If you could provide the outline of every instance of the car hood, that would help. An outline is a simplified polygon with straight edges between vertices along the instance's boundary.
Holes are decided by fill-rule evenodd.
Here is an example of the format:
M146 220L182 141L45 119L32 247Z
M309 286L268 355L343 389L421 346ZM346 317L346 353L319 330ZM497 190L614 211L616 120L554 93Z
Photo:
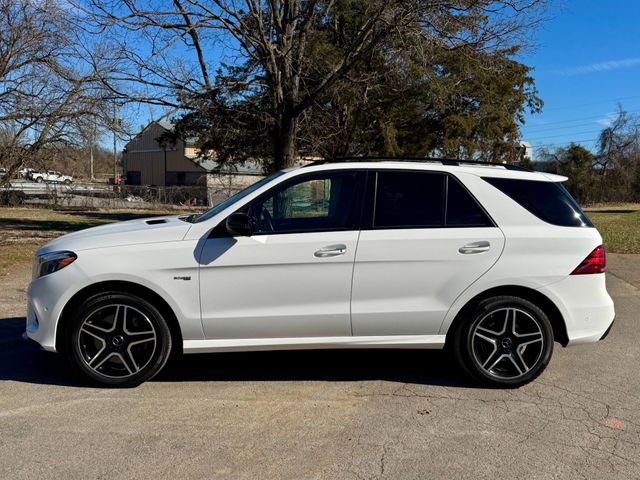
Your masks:
M90 249L149 243L165 242L181 240L189 230L192 224L184 221L178 216L157 217L126 221L90 228L64 235L49 242L40 248L37 253L41 254L55 251L68 250L75 252Z

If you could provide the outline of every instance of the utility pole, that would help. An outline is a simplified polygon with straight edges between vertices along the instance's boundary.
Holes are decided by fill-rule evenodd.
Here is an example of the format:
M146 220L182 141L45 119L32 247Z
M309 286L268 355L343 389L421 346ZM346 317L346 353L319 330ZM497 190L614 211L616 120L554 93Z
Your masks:
M117 184L117 147L116 142L117 144L116 121L116 115L117 115L115 102L114 101L113 116L113 150L114 172L114 185Z
M93 183L94 179L94 167L93 169L94 163L94 156L93 141L90 146L90 179Z
M90 144L90 179L92 182L95 180L94 171L94 148L96 133L96 121L94 117L94 121L92 134Z

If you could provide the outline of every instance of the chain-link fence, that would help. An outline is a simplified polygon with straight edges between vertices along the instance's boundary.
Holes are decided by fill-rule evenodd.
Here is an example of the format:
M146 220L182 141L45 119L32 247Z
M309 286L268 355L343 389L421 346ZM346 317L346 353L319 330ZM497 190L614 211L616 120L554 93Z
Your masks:
M198 210L205 209L218 203L238 191L240 187L218 186L114 186L91 184L74 184L70 185L52 184L38 184L31 182L13 182L10 186L0 190L0 205L8 206L33 205L52 207L117 209L193 209Z

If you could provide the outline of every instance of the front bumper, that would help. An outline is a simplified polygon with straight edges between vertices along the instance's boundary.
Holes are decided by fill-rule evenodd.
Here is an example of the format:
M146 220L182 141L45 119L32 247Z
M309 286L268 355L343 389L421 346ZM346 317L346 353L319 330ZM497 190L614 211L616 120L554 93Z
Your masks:
M28 338L38 343L44 350L56 352L55 341L56 317L51 314L49 307L44 306L37 296L33 297L32 296L30 287L29 299L28 297L26 324L26 334Z
M26 333L28 337L38 343L47 351L56 351L56 333L57 325L63 309L71 297L74 290L72 286L81 286L87 282L86 276L74 263L66 268L32 281L28 290L28 295L26 325Z

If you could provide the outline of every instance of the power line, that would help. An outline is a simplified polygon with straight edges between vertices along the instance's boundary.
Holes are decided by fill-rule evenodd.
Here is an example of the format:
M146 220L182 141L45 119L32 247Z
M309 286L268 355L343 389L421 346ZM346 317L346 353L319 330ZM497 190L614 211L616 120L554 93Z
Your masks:
M597 115L575 118L576 119L563 120L545 123L537 126L532 127L535 131L536 127L544 127L546 128L549 125L555 125L582 121L592 119L600 119L609 115L617 113L618 112L608 112ZM640 109L636 110L625 111L626 114L640 113Z
M600 132L603 130L601 129L596 129L598 130L591 129L587 130L576 132L563 133L555 135L549 135L534 137L530 139L533 141L537 141L544 140L548 138L569 137L567 136L576 135L590 134Z
M622 101L620 100L636 99L640 98L640 95L633 95L635 96L619 97L613 99L591 102L581 104L569 105L553 107L546 109L546 111L560 110L570 108L574 108L602 104Z
M531 146L534 148L550 147L565 146L574 143L576 144L581 143L594 142L600 139L596 138L591 139L587 139L573 140L566 142L548 143L544 143L532 144Z
M591 125L598 122L598 120L594 120L594 121L572 125L561 126L538 129L531 131L528 128L527 131L528 133L532 133L534 134L545 131L554 131L558 130L574 128L579 127Z
M583 123L578 123L571 125L559 125L555 127L543 128L539 130L529 131L531 130L527 129L527 133L532 135L536 135L543 132L554 132L558 130L565 130L569 128L573 128L584 127L598 123L598 120L592 120L594 121ZM608 127L604 123L600 123L602 129Z

